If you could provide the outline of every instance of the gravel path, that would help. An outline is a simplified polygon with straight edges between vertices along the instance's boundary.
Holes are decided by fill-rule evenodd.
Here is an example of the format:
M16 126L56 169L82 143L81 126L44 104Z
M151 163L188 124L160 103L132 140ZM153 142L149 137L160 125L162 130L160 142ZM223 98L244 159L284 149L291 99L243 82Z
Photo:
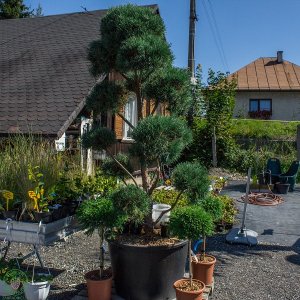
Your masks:
M214 295L210 299L247 300L259 299L263 300L272 299L288 299L293 300L300 299L300 241L293 247L288 247L281 245L261 244L252 248L245 246L232 245L226 244L224 235L218 235L208 240L208 251L217 257L217 263L215 275L215 290ZM83 274L87 271L97 267L98 251L98 241L97 236L87 237L82 232L78 232L69 237L66 241L58 242L54 246L48 247L41 247L41 253L45 262L50 267L54 267L51 270L55 276L51 289L49 300L60 299L67 300L71 298L84 288L84 281ZM21 252L25 254L30 251L30 247L18 244L14 244L9 252L9 256L16 255ZM107 256L107 263L109 263Z

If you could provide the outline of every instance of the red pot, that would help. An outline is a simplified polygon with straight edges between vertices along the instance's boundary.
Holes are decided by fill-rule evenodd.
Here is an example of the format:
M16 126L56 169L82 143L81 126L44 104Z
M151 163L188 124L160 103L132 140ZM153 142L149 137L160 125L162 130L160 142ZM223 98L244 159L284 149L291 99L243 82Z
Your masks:
M90 278L92 278L100 271L98 270L94 270L85 274L85 278L87 283L88 295L88 299L91 300L110 300L111 298L112 280L112 276L106 279L100 280L94 280Z
M194 278L201 281L206 285L211 285L213 281L213 277L214 267L216 262L216 258L215 257L210 255L205 256L212 259L212 261L201 261L200 259L200 255L197 255L198 261L197 263L193 258L192 264L192 268L193 278Z
M204 292L205 287L204 283L198 280L194 279L193 278L193 282L198 282L202 284L203 286L203 288L201 290L197 291L183 291L177 288L179 287L182 282L187 281L189 281L189 279L179 279L181 280L177 280L173 285L174 288L176 292L176 300L202 300L203 290Z

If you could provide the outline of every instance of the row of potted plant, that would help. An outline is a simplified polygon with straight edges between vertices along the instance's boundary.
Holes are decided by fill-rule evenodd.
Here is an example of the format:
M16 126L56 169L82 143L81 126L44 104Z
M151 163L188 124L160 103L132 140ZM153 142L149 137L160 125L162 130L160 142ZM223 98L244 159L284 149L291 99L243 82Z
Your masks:
M38 166L33 167L29 165L28 170L28 178L31 186L27 192L27 198L20 200L20 195L16 195L12 192L8 190L0 190L0 214L5 219L9 218L13 220L17 220L49 223L63 218L70 215L74 215L79 203L85 199L97 195L102 195L116 186L117 182L113 178L105 177L99 173L95 176L86 178L79 176L72 180L63 172L60 178L54 185L46 187L43 174Z

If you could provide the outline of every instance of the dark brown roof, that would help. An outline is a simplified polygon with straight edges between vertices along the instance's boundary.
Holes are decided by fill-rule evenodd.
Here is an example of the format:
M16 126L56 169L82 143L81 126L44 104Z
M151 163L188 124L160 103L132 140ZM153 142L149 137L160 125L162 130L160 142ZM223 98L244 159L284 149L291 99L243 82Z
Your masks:
M24 132L30 132L59 136L66 130L84 106L84 99L93 86L95 81L89 73L89 64L87 58L87 48L90 42L99 38L100 19L105 13L105 9L88 13L77 13L24 19L6 20L0 20L0 134L19 131Z
M285 60L281 63L277 63L277 58L273 57L264 57L256 60L230 75L230 77L235 76L237 79L237 83L238 85L237 90L258 90L262 91L269 90L300 90L300 66L297 65Z

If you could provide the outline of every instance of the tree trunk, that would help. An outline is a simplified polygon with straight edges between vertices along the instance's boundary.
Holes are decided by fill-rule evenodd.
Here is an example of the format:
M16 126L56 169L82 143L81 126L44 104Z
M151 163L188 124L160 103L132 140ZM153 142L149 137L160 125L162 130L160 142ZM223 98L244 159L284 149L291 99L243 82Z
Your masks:
M213 163L212 161L213 167L217 167L217 154L216 139L215 126L213 127L212 140L212 153Z

